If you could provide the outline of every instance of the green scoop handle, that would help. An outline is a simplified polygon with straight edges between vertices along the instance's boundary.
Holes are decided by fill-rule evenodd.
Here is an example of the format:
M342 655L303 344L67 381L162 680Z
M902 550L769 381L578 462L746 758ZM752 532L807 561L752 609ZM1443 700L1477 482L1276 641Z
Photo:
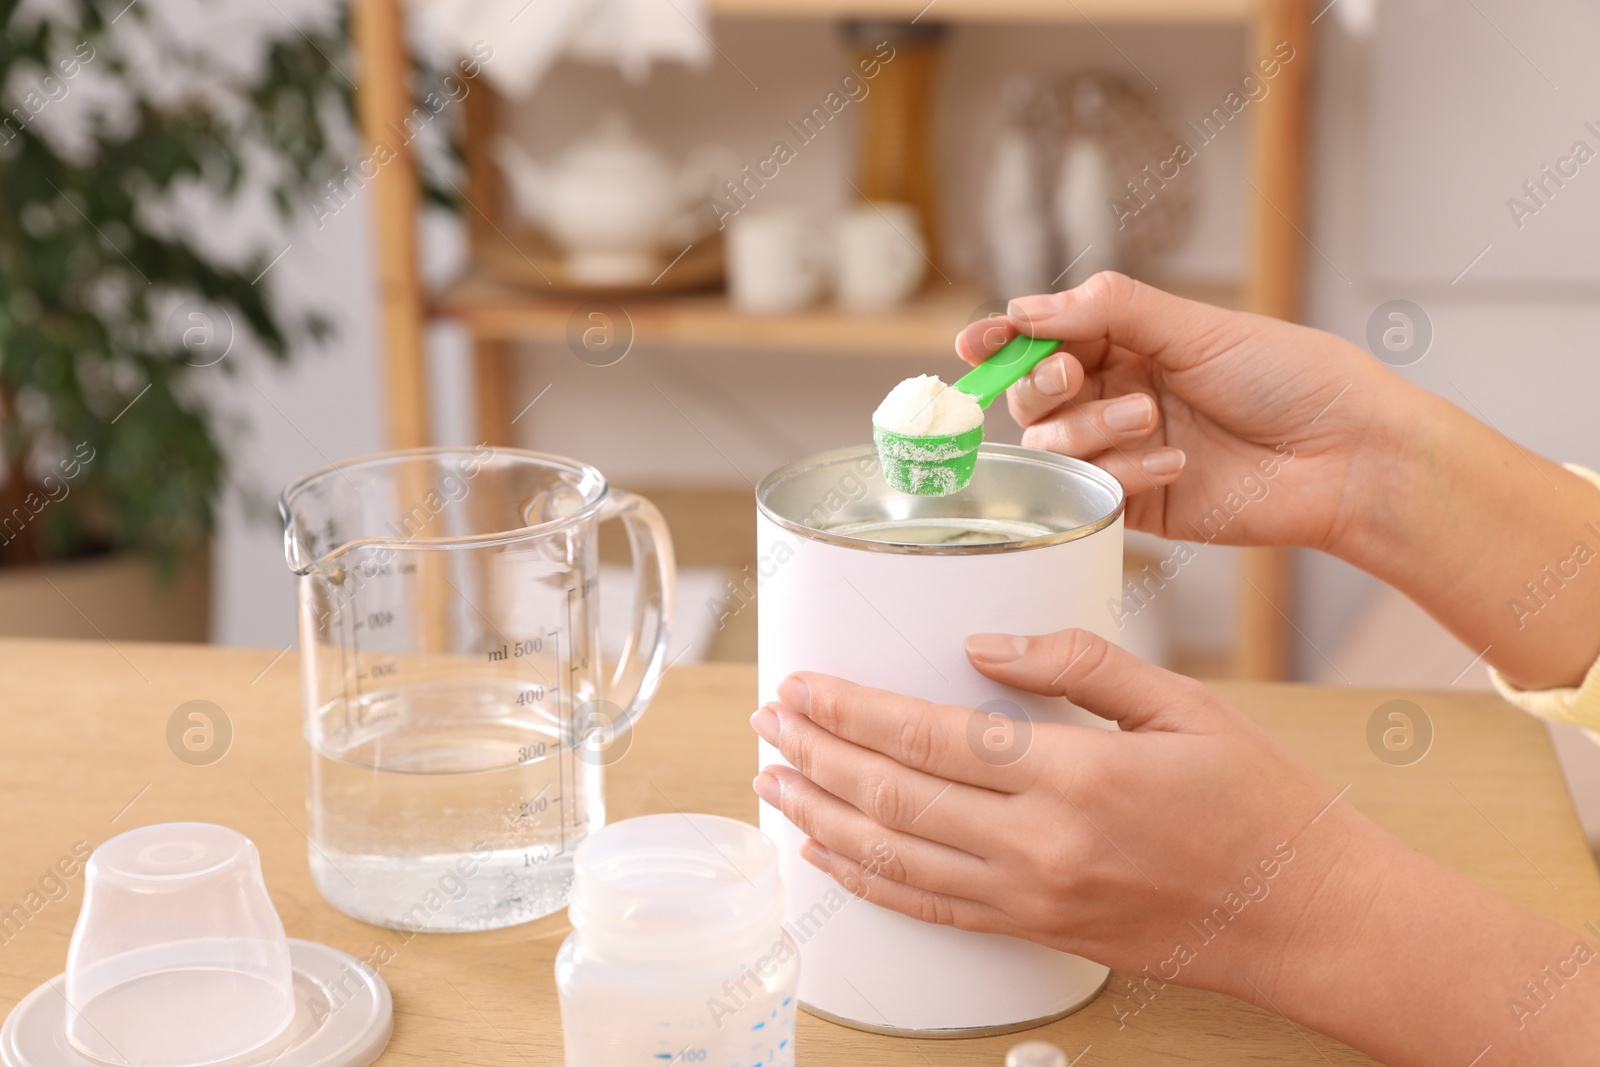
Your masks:
M881 460L884 480L893 488L912 495L943 496L959 492L968 485L975 471L978 450L983 438L982 422L959 434L923 436L903 435L873 425L873 438ZM976 399L983 409L1060 347L1060 341L1019 335L1004 345L1000 350L954 383L952 387Z
M986 409L1011 386L1032 371L1039 363L1059 349L1061 344L1059 340L1018 335L1007 343L992 356L953 383L952 387L977 399L981 407Z

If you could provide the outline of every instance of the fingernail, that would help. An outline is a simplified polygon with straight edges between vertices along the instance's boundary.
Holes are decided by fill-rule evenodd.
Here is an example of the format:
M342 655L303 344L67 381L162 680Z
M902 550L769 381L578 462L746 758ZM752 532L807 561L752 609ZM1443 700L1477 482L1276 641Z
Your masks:
M1019 322L1030 322L1050 316L1062 307L1060 294L1041 294L1015 298L1007 304L1007 317Z
M1047 396L1066 396L1070 388L1067 365L1064 359L1055 359L1042 364L1029 374L1027 379L1037 393Z
M770 707L764 706L752 715L750 721L751 726L762 739L775 746L779 744L781 726L779 718Z
M993 633L983 633L969 636L966 640L965 645L968 656L973 659L989 663L1003 663L1012 661L1023 655L1027 651L1028 643L1026 637Z
M1104 412L1104 421L1110 429L1120 432L1129 432L1147 429L1151 425L1154 409L1150 398L1143 394L1136 394L1119 399L1108 406Z
M1185 452L1174 448L1167 448L1146 453L1141 460L1141 467L1147 474L1162 476L1180 472L1186 462Z
M775 774L764 771L755 776L752 782L752 789L761 799L774 808L779 808L781 804L781 783Z
M809 715L809 690L805 683L795 676L789 676L778 687L777 693L783 704L792 709Z
M809 838L800 845L799 852L802 858L814 866L824 871L831 871L831 852L819 842Z

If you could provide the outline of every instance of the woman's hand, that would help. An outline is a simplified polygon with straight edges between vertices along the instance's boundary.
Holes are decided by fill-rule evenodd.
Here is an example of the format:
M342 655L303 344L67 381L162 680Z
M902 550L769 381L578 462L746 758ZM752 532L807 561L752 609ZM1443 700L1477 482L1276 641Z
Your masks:
M1120 726L1114 731L1041 722L1024 731L970 709L942 706L807 672L789 677L751 723L794 767L768 766L755 779L754 790L806 834L802 855L858 896L920 919L1026 938L1111 965L1153 997L1169 982L1225 992L1326 1033L1394 1065L1591 1062L1600 1032L1600 955L1576 932L1523 910L1426 859L1372 824L1289 750L1201 684L1152 666L1082 630L1037 637L977 635L967 645L973 666L996 681L1034 692L1062 696ZM1509 1007L1554 966L1568 977L1558 996L1534 1012Z
M1019 332L1064 340L1064 350L1041 364L1007 396L1011 414L1025 428L1023 444L1090 460L1117 477L1128 493L1127 525L1169 538L1207 543L1304 546L1326 550L1403 591L1453 632L1476 655L1526 689L1577 685L1600 654L1600 581L1576 565L1596 553L1600 496L1580 477L1522 448L1441 398L1409 383L1347 341L1314 329L1180 299L1117 274L1101 273L1070 292L1012 300L1006 317L972 323L956 338L957 353L978 363Z
M1357 347L1325 332L1178 298L1118 274L1102 272L1072 291L1013 299L1005 316L972 323L956 338L957 353L969 363L981 362L1017 333L1064 340L1063 350L1045 361L1008 393L1009 412L1025 430L1023 444L1089 460L1116 476L1129 494L1128 525L1172 539L1233 544L1284 544L1336 550L1343 519L1369 511L1386 456L1409 420L1404 408L1424 395Z
M987 634L969 643L974 665L996 680L1031 691L1060 695L1121 725L1120 732L1038 721L1013 732L1009 721L964 708L937 705L815 674L794 675L779 688L781 703L759 710L752 724L794 767L768 767L755 781L757 792L812 838L802 855L871 901L929 921L1026 938L1158 979L1242 992L1228 981L1237 972L1270 986L1280 952L1330 866L1359 834L1351 812L1307 765L1200 683L1156 668L1084 630L1027 639ZM980 754L968 740L974 735L1010 743L1016 751ZM1174 949L1187 941L1194 958Z

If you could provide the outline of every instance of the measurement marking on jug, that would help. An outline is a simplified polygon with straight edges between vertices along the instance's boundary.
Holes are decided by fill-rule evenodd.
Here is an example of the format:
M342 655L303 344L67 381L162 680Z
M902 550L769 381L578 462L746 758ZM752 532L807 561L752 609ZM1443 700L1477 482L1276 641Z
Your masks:
M344 605L339 610L341 621L349 627L348 639L340 642L343 659L343 687L347 707L351 705L350 680L354 678L355 702L365 693L361 669L363 658L359 636L361 622L355 618L356 588L352 587L346 596Z
M567 699L565 732L568 738L557 769L563 798L576 788L576 762L578 740L572 728L576 712L574 699L578 691L575 685L574 669L571 645L569 636L566 681ZM564 799L560 802L560 825L561 853L566 854L568 847L568 820L576 816L575 810L570 813ZM566 634L573 635L573 598L578 589L570 586L566 591ZM552 631L556 646L556 662L557 676L561 677L560 641L559 634ZM557 704L557 714L561 715L561 706Z
M542 815L548 808L548 798L538 797L533 800L523 802L517 818L522 819Z
M547 810L549 801L543 795L550 786L546 785L542 790L531 799L522 802L517 819L528 818L540 814Z
M387 628L395 622L395 615L392 609L368 613L364 619L358 619L353 622L352 629L358 631L365 629L376 631Z
M568 736L562 738L558 755L557 778L561 792L561 798L558 802L558 831L561 843L560 854L565 854L567 850L567 832L568 810L564 799L572 786L567 776L573 754L569 728L561 727L561 732ZM561 644L559 631L551 631L549 635L553 641L557 679L561 678ZM573 692L569 673L565 686L569 708L567 714L570 719L571 696ZM555 711L558 723L563 715L561 702L558 698ZM569 593L568 631L570 635L570 597Z
M539 637L515 640L509 643L503 643L497 648L490 648L486 653L488 662L499 662L514 658L523 658L542 653L544 641Z

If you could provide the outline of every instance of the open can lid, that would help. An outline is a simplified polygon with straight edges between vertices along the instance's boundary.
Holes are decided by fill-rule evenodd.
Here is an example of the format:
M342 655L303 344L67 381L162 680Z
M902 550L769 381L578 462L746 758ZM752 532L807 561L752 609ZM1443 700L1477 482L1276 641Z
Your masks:
M774 523L804 538L860 550L901 554L966 555L1034 549L1076 540L1111 526L1123 512L1125 498L1121 485L1103 469L1074 458L1012 445L985 443L979 449L975 474L966 489L943 497L900 494L883 479L878 453L872 445L855 446L815 455L772 471L756 489L758 510Z

